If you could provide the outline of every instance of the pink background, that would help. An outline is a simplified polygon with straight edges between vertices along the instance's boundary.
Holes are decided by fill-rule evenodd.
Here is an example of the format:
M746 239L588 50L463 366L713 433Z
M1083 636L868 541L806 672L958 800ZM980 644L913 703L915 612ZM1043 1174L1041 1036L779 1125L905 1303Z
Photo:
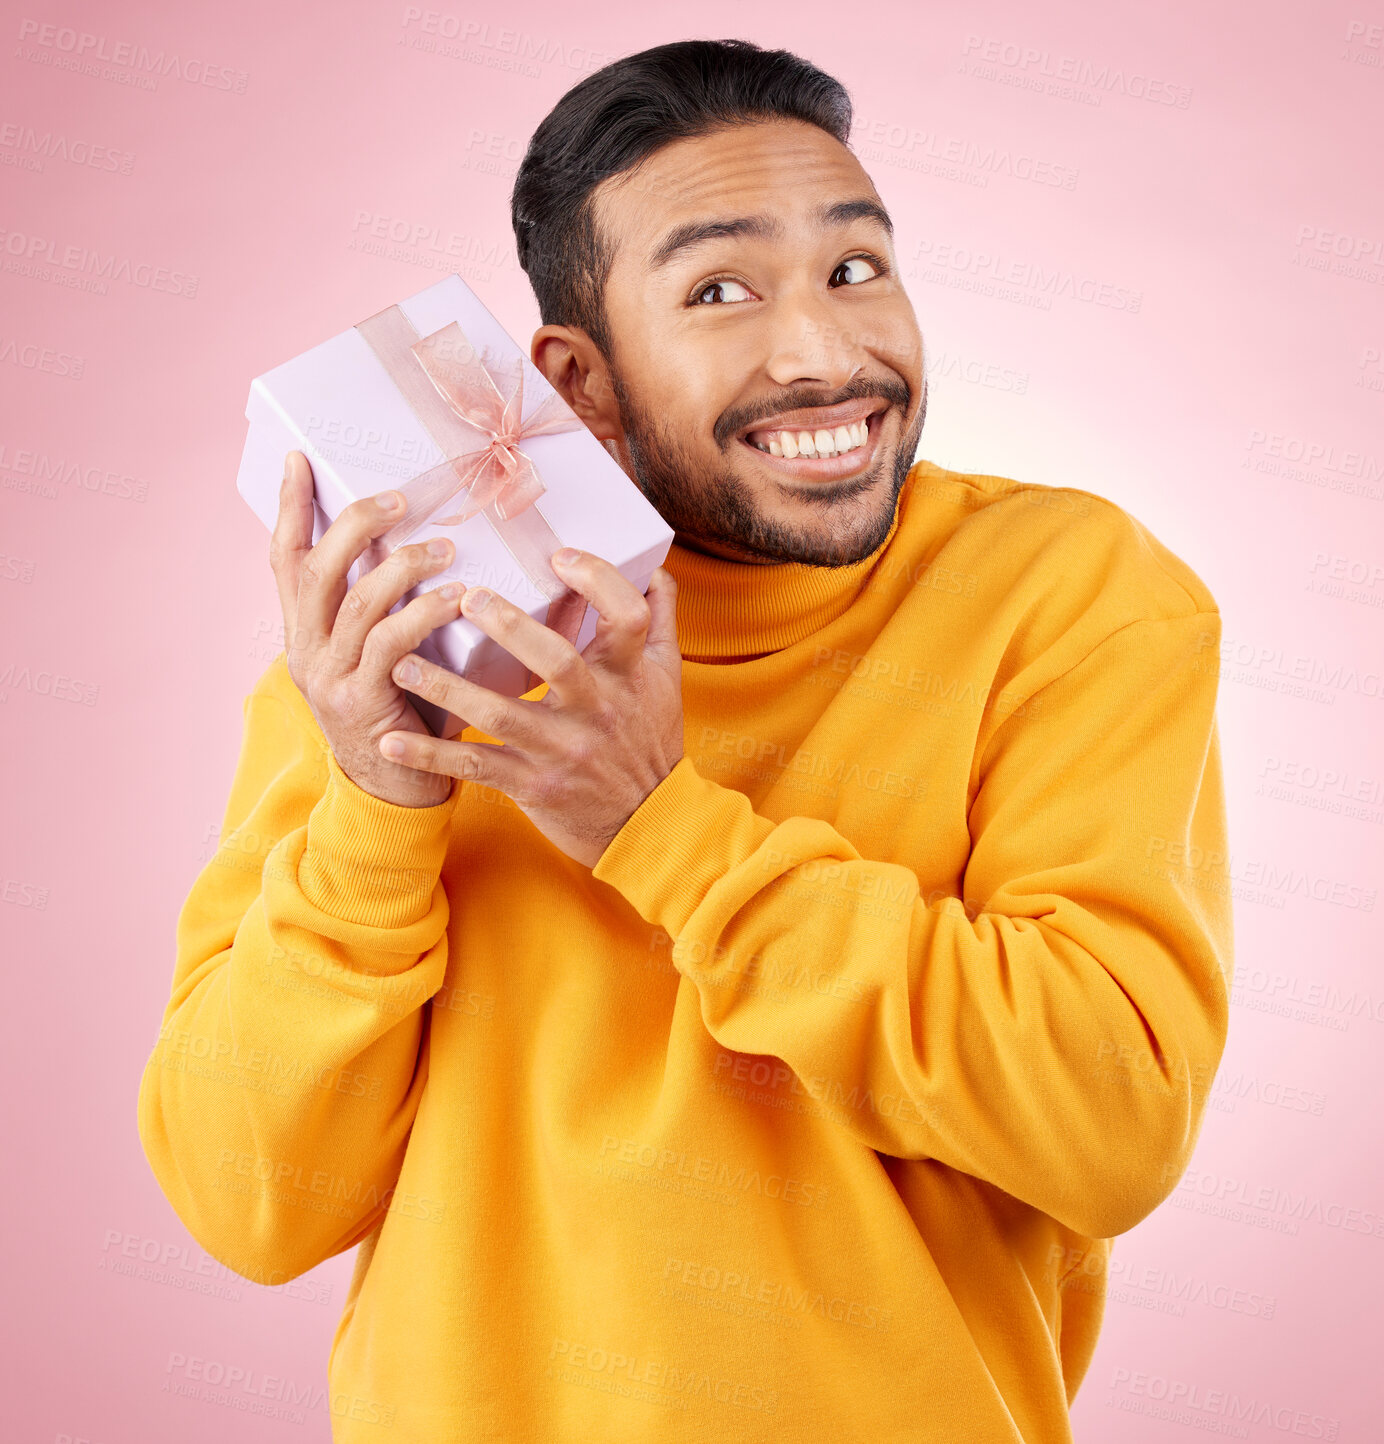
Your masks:
M1238 968L1229 1047L1190 1174L1166 1205L1117 1244L1105 1332L1074 1412L1078 1440L1174 1441L1207 1426L1241 1438L1374 1438L1382 1406L1377 1357L1384 1232L1378 1104L1384 1013L1376 898L1384 827L1384 440L1384 219L1376 157L1384 120L1384 9L1374 0L1291 6L1176 4L1113 18L1102 5L1004 3L704 5L690 33L626 2L607 12L513 0L482 24L470 6L249 1L223 7L35 2L6 7L0 68L0 506L0 694L8 825L0 836L0 898L10 982L6 1154L7 1438L101 1443L329 1439L326 1408L280 1423L173 1391L193 1358L319 1387L349 1273L348 1255L277 1291L210 1268L157 1189L135 1135L135 1094L171 981L175 914L215 840L238 748L242 699L281 644L266 533L234 490L249 378L453 269L525 340L538 314L514 255L506 200L527 136L564 90L614 56L692 33L791 47L840 77L857 100L856 148L893 214L935 388L921 453L945 465L1091 489L1120 503L1202 574L1225 615L1220 711L1234 858ZM81 32L210 68L211 85L169 74L150 86L129 63L72 62ZM83 291L25 258L50 246L127 262L138 279ZM29 129L100 149L96 166L35 154ZM1233 1393L1260 1423L1167 1404ZM1043 292L1034 268L1073 274L1075 295ZM1061 90L1063 60L1086 75L1085 96ZM373 229L419 234L416 245L371 239Z

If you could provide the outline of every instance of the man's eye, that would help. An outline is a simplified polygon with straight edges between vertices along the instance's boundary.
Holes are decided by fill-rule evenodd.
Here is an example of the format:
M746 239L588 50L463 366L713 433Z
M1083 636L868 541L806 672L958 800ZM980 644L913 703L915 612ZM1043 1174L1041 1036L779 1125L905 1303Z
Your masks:
M690 304L734 303L753 298L752 294L744 284L731 278L716 278L709 281L693 295ZM836 278L844 273L850 273L844 284L858 284L888 272L888 265L878 256L862 254L849 258L838 265L834 270L829 284L833 286L839 284ZM710 292L715 293L712 303L704 300ZM852 269L861 267L868 268L868 274Z
M861 255L849 258L841 263L833 273L833 280L849 267L866 266L871 267L872 275L866 275L855 274L849 284L857 284L862 281L872 279L874 275L882 274L884 270L883 264L874 257Z
M709 292L715 292L722 293L715 298L719 302L736 301L748 298L749 294L747 288L740 282L727 278L710 281L696 293L693 299L693 304L708 304L701 300ZM727 297L724 293L727 286L745 294L739 296L732 295Z

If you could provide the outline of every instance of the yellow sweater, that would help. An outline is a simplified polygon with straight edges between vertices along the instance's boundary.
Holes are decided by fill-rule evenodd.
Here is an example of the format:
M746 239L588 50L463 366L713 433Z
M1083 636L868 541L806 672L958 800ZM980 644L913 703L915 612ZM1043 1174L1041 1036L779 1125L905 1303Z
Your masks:
M243 744L217 849L180 913L172 995L139 1091L139 1133L158 1183L197 1242L240 1275L275 1285L361 1243L327 1369L338 1443L833 1441L1059 1444L1101 1325L1108 1244L1172 1193L1194 1147L1226 1037L1232 941L1216 699L1221 618L1203 581L1119 506L1088 492L953 472L918 461L881 549L851 567L746 566L672 547L684 672L686 754L589 870L552 848L501 793L464 783L439 807L409 810L365 795L338 768L280 653L245 700Z

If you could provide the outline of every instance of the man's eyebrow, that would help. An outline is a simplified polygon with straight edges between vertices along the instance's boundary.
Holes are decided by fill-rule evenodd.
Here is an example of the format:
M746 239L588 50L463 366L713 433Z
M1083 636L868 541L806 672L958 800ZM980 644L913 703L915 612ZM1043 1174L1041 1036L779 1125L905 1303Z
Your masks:
M783 225L779 217L763 214L682 223L672 230L658 243L650 258L649 269L659 269L687 251L712 240L728 237L777 238L783 234ZM809 215L821 227L843 226L860 219L875 220L892 238L893 230L890 215L877 200L864 197L817 205Z

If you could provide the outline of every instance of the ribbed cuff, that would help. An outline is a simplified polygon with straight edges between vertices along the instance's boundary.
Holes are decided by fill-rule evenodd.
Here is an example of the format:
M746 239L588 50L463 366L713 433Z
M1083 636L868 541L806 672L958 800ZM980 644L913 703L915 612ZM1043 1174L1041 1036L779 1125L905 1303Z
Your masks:
M431 807L413 808L382 800L360 788L341 768L333 752L327 748L328 785L309 816L305 848L298 866L298 884L306 899L322 912L345 921L379 928L403 927L417 922L428 912L448 849L451 821L459 790L455 785L447 800Z
M649 924L662 927L676 939L712 887L757 846L754 811L745 795L702 777L685 754L633 813L597 861L591 876L616 888Z

